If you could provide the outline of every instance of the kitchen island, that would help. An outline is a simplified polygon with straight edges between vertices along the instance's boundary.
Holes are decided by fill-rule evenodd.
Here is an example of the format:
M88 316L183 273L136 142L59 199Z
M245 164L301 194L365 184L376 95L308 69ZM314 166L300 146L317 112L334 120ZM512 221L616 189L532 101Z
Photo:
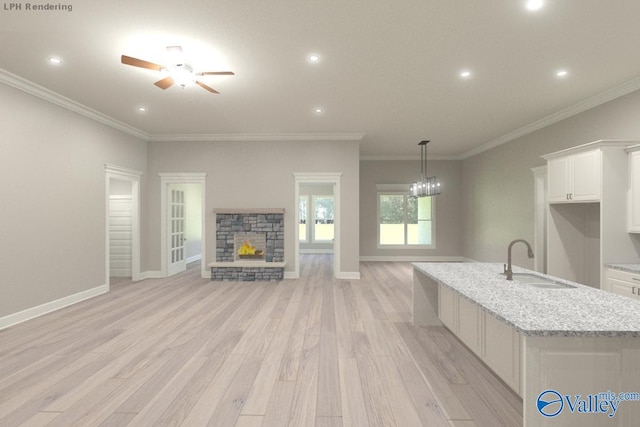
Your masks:
M414 263L413 288L413 322L417 325L445 325L523 399L524 426L630 426L640 419L640 402L633 399L640 390L640 301L515 267L513 281L506 281L502 264L468 263ZM531 279L537 277L548 285L519 282L518 277ZM629 391L629 401L618 401L610 395Z

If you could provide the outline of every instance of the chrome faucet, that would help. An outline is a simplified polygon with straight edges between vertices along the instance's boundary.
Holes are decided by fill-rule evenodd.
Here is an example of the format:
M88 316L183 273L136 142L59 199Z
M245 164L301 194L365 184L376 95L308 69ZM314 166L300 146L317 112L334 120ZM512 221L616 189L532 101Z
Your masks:
M515 243L521 242L527 245L528 251L528 258L534 258L534 254L532 249L530 245L526 240L522 239L516 239L511 241L508 247L508 267L505 263L504 268L504 272L507 280L513 280L512 261L512 248Z

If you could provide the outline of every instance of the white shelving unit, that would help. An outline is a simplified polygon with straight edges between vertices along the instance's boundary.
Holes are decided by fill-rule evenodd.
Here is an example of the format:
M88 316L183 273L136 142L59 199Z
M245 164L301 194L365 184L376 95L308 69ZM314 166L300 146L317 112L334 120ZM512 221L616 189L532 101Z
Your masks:
M549 200L547 216L547 274L606 290L605 263L637 262L638 256L631 237L627 232L628 158L625 148L638 144L639 141L621 140L601 140L542 156L547 161Z

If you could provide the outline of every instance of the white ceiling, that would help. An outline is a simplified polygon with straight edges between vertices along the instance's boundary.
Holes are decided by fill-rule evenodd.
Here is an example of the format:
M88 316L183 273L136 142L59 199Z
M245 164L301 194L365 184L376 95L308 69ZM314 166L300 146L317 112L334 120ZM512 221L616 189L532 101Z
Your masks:
M62 0L72 11L26 11L5 10L0 10L0 68L131 126L155 138L231 134L240 139L259 135L364 133L360 153L365 156L409 156L419 153L417 142L430 138L429 155L457 156L495 144L532 129L556 112L570 112L576 104L589 106L640 88L640 57L638 53L640 4L639 0L546 0L545 8L532 14L524 6L525 0L406 0L398 3L385 0L273 0L92 1ZM165 64L165 46L179 43L196 71L233 70L236 76L204 76L200 80L221 92L217 96L197 87L159 89L152 84L162 77L156 72L120 64L121 54ZM53 54L65 61L56 67L46 61ZM322 59L315 65L307 61L310 53L317 53ZM465 80L458 75L462 69L472 70L472 77ZM564 67L570 75L560 80L554 73ZM318 105L324 109L323 114L313 114ZM136 110L142 105L149 109L145 114Z

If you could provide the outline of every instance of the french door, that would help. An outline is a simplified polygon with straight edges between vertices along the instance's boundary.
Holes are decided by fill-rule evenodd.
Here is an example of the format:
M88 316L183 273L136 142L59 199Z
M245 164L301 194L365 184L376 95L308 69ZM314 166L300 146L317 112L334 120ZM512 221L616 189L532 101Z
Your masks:
M169 210L170 216L168 224L169 229L167 234L169 239L169 249L168 275L170 276L186 270L185 245L185 194L184 190L169 188Z

